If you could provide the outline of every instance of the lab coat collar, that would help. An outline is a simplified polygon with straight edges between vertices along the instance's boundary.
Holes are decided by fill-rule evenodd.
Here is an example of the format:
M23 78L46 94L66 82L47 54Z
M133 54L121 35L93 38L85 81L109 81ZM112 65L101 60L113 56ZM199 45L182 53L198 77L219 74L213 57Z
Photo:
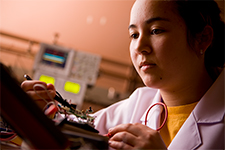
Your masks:
M201 144L201 140L200 133L199 133L196 121L194 117L189 117L186 122L184 127L184 125L180 128L184 128L184 129L179 131L179 135L177 134L169 146L168 149L174 150L175 148L176 150L183 149L193 149L197 147ZM161 114L163 109L161 106L157 105L153 107L152 108L149 113L147 119L147 126L155 130L160 126L160 124ZM144 125L145 119L145 117L148 110L152 105L158 102L162 101L162 100L159 89L152 102L152 103L143 115L141 119L141 120ZM190 140L188 143L187 140Z
M193 115L195 118L197 123L214 123L219 122L223 119L225 110L224 107L224 71L223 71L211 87L201 99L193 111Z
M147 119L147 126L155 130L160 126L161 114L163 110L162 106L156 105L153 107L152 107L148 114ZM152 105L150 105L141 118L141 121L143 125L145 122L145 120L147 112L150 108L150 107L156 103L157 103L162 101L160 93L160 91L158 90L155 96L152 101Z
M202 144L202 140L201 138L198 124L201 123L208 124L221 122L224 116L225 109L224 108L224 70L206 93L201 99L196 106L179 131L178 132L169 146L168 149L195 149L201 145Z

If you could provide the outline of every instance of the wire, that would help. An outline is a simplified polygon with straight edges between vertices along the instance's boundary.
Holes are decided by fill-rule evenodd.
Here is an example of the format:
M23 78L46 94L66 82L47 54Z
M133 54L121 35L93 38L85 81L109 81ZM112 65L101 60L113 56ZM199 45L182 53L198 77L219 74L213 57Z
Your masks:
M153 104L148 110L145 117L145 125L147 125L147 120L148 114L152 108L153 107L157 105L162 105L164 107L165 111L165 115L164 120L162 124L159 128L155 129L158 131L165 125L168 115L168 112L167 107L164 103L160 102Z
M59 92L56 91L56 94L62 99L63 99Z
M13 138L17 136L18 135L14 132L1 132L0 135L0 140L3 141L9 141L13 139Z
M66 99L62 99L64 98L56 91L56 95L54 99L56 100L64 106L65 106L73 110L76 110L76 106L77 105L68 103Z

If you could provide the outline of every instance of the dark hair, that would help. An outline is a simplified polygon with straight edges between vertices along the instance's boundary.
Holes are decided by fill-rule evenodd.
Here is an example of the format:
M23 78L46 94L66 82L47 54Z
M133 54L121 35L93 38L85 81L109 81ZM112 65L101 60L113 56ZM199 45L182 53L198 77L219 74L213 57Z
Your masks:
M178 12L180 15L184 20L187 26L188 32L188 38L189 44L191 43L191 39L195 38L198 33L202 32L205 26L208 25L212 27L213 31L213 39L212 43L208 48L205 53L205 65L207 70L209 74L213 79L217 78L217 77L220 72L224 67L225 60L224 49L224 44L225 26L220 16L221 11L218 6L216 2L213 0L207 0L203 1L197 0L198 1L192 0L177 0L176 3L178 7Z

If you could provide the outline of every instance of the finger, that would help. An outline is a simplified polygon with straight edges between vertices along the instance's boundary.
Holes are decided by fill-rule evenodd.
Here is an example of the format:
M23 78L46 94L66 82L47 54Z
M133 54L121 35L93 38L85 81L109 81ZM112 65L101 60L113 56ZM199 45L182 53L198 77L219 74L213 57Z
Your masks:
M51 90L46 90L48 91L44 90L36 90L34 91L28 91L26 92L31 98L35 100L41 99L45 99L48 101L54 100L53 99L55 95L55 91Z
M121 124L113 128L109 129L109 133L112 135L113 135L119 132L126 131L133 134L133 135L137 136L141 134L140 130L141 131L144 131L141 129L145 128L149 128L148 129L150 128L144 125L139 123L132 124L128 123L130 124Z
M54 98L56 94L56 92L55 88L53 84L49 83L48 85L47 83L47 89L49 92L52 98Z
M132 134L128 132L120 132L116 133L111 139L110 137L110 141L121 141L127 144L132 146L136 145L137 139L139 137L137 137Z
M124 149L125 150L125 149L130 150L134 148L132 146L125 143L121 141L109 141L109 146L115 149L122 149L120 150Z
M37 84L41 84L45 87L47 88L47 84L44 82L36 80L27 80L23 82L22 81L21 88L25 91L33 90L34 85Z
M49 83L47 85L47 89L50 90L56 91L55 90L55 88L53 84Z

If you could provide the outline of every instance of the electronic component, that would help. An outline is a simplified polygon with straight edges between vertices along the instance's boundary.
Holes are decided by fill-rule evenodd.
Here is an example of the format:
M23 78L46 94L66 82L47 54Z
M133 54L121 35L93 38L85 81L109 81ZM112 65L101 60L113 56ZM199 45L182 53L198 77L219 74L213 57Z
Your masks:
M79 123L85 125L83 126L84 128L86 124L94 128L94 120L95 118L89 115L89 114L93 112L93 111L90 106L86 111L81 111L77 109L75 104L71 104L67 102L67 100L62 97L59 92L56 91L56 95L54 99L58 101L61 105L59 105L60 110L61 114L71 114L75 116L76 117L75 120L70 117L69 117L66 115L63 116L66 117L67 117L68 121L76 123ZM24 77L28 80L32 80L32 79L29 75L25 74ZM94 129L92 129L92 131L97 131Z

